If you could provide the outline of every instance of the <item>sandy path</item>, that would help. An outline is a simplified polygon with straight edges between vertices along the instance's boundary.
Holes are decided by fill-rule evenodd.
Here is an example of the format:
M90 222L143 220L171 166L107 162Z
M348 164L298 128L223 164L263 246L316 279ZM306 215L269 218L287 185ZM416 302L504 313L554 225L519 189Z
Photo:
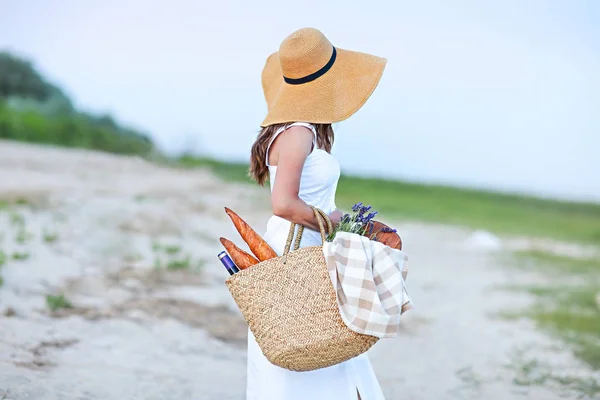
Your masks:
M214 256L219 251L218 236L238 238L222 210L224 204L238 211L261 231L268 216L266 192L245 186L225 184L204 171L187 171L162 168L139 160L89 152L39 147L0 141L0 200L27 199L27 205L13 205L0 211L0 248L9 259L0 272L5 281L0 291L0 399L56 399L243 399L245 381L244 326L224 285L225 272ZM398 224L410 259L409 289L417 308L407 315L401 337L380 342L369 353L388 399L543 399L574 398L575 394L550 385L534 386L515 385L516 378L533 380L542 364L550 366L556 374L580 377L595 377L552 340L538 332L527 322L507 321L493 317L499 310L525 306L529 299L496 288L515 279L514 270L505 267L502 247L511 247L511 240L494 244L492 252L468 230L420 224ZM71 300L75 308L49 313L44 296L62 292ZM540 363L532 369L532 358ZM169 270L167 266L188 268Z

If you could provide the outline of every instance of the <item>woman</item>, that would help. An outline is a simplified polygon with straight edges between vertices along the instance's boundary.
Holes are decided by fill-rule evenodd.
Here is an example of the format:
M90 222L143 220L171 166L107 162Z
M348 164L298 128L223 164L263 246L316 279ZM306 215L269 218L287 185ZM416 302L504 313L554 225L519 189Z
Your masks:
M250 174L261 186L269 177L273 215L268 222L264 238L278 254L282 254L290 227L290 221L306 227L300 246L309 246L321 244L317 221L309 204L327 212L334 224L339 223L342 215L335 207L335 194L340 173L339 164L330 153L334 137L331 124L348 118L364 104L379 82L386 63L385 59L365 54L335 48L321 32L315 29L307 28L295 32L283 41L278 52L268 58L262 74L262 83L268 111L257 139L252 148ZM366 354L327 368L306 372L293 372L271 364L263 355L250 331L248 349L247 400L382 400L383 395Z

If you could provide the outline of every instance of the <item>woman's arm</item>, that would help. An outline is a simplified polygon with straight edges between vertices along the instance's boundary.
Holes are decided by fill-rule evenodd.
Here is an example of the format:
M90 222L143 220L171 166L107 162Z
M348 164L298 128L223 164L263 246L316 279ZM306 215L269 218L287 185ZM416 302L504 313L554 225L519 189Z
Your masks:
M319 230L317 221L311 208L298 196L299 192L301 174L306 159L312 150L313 134L310 129L300 126L292 126L280 135L274 144L275 148L273 154L277 159L277 177L272 191L271 200L274 215L295 223L317 231ZM342 214L334 211L330 216L333 223L338 224Z

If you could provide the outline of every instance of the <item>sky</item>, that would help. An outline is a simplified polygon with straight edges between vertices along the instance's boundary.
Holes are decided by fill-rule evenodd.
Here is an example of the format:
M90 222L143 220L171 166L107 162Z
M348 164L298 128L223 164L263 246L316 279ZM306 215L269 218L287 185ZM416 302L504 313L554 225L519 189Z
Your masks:
M514 0L492 1L469 0L306 1L299 2L174 0L167 2L132 0L81 1L77 0L0 0L0 49L11 50L32 60L38 68L70 94L78 106L91 111L112 113L119 121L146 131L165 151L173 153L188 149L225 160L246 161L266 110L259 77L266 59L289 33L303 27L318 27L337 47L374 54L389 59L383 78L370 100L352 118L335 125L336 141L333 152L346 173L532 194L549 197L600 202L600 0Z

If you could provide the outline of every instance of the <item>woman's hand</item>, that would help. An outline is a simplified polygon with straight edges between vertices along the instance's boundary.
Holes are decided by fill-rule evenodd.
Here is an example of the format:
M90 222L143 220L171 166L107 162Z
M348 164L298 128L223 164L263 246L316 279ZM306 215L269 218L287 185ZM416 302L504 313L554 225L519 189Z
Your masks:
M331 214L330 212L329 217L334 227L340 224L343 214L340 210L335 209Z

